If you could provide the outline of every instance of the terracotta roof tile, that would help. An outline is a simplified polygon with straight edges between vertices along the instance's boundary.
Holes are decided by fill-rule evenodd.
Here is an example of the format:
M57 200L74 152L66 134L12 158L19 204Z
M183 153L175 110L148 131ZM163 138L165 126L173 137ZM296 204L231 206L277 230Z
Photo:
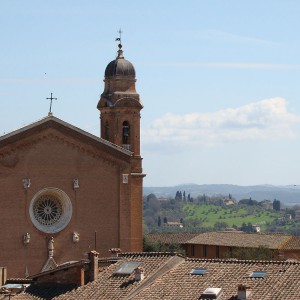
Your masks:
M169 244L181 244L185 243L191 239L200 234L198 233L189 233L185 232L187 233L163 233L147 234L146 236L150 241L158 243Z
M214 245L223 246L240 247L244 247L255 248L260 246L264 246L270 249L281 249L292 236L281 234L273 234L255 233L233 232L208 232L206 233L198 234L198 235L185 243L190 244L197 244Z
M175 256L174 254L166 253L123 253L119 255L119 261L102 270L99 275L97 280L79 288L76 290L60 296L54 299L65 300L79 299L83 300L98 299L124 299L128 294L136 289L143 282L138 282L134 281L134 274L120 276L113 273L126 261L138 261L142 263L140 266L142 267L145 273L145 280L158 270L159 268L171 258Z
M123 253L115 260L111 260L111 265L101 268L97 280L86 285L62 294L54 299L59 300L97 300L123 299L128 300L132 299L139 300L151 300L160 299L168 300L179 299L184 300L199 299L200 294L206 289L210 287L222 288L223 292L222 300L236 299L238 287L239 283L251 288L252 294L251 299L262 299L267 300L280 299L298 300L300 293L300 262L268 261L250 261L231 259L224 260L220 259L197 259L185 258L169 253ZM134 281L134 274L121 276L115 275L115 271L126 261L136 261L141 262L141 267L145 272L145 280L138 282ZM265 278L251 278L252 271L262 271L266 272ZM191 271L196 268L203 268L208 271L203 275L192 275ZM19 298L16 300L36 300L36 298ZM176 259L176 263L172 264Z
M49 284L51 283L47 283L43 284L39 284L37 285L33 284L29 286L26 290L26 294L32 296L37 297L35 298L28 298L31 299L52 299L57 296L68 292L77 288L77 285L73 284L61 284L55 283ZM19 298L22 299L27 299L25 298Z
M190 259L186 259L186 261L160 278L151 286L140 292L134 299L144 300L145 299L162 299L166 300L171 299L178 299L185 300L198 299L200 295L206 288L213 287L223 288L223 294L222 299L231 299L237 295L238 284L243 284L251 287L252 293L251 299L299 299L300 291L300 263L274 262L264 262L246 261L224 260ZM206 275L191 275L190 273L193 268L199 268L199 267L207 269ZM249 277L253 271L266 271L266 277L255 279Z
M16 295L15 294L12 298L11 296L11 299L16 300L43 300L42 298L36 297L30 294L26 293L21 293ZM5 300L9 299L6 296Z
M282 249L287 250L300 250L300 237L297 236L293 236L283 245Z

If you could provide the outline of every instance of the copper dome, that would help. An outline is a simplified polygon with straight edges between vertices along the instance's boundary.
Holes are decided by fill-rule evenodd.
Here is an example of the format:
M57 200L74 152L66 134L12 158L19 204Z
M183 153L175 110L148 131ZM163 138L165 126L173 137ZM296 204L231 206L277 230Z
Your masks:
M120 50L119 49L117 58L109 63L106 68L105 71L105 77L125 76L128 76L135 77L135 71L134 67L130 61L124 59L123 52L124 51Z

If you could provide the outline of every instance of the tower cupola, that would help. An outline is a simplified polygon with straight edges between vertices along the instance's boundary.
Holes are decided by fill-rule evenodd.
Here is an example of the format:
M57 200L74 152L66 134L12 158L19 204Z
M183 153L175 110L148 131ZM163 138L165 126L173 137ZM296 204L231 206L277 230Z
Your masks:
M134 67L131 62L130 62L124 58L123 54L123 50L121 48L121 44L119 44L119 48L117 58L109 63L106 68L105 71L105 78L118 77L124 76L127 77L133 76L131 77L135 78L135 71Z
M100 111L101 125L101 137L132 152L135 157L140 157L140 111L143 107L140 101L140 97L136 90L136 73L133 64L124 58L121 42L118 46L117 57L107 65L104 75L104 90L100 97L97 107Z

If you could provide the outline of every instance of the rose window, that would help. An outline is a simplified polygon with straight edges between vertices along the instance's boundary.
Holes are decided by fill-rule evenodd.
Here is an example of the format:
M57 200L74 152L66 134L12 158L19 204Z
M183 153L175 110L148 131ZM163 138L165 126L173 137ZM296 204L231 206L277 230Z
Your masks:
M67 226L71 219L72 215L72 204L70 199L67 194L63 191L59 189L53 187L49 187L39 191L33 198L30 203L29 212L30 218L34 226L39 230L46 233L54 233L58 232L62 230Z
M36 219L40 224L45 225L52 225L56 223L60 218L62 213L62 206L59 200L53 196L43 195L45 196L42 196L35 202L33 210L34 210L34 215Z

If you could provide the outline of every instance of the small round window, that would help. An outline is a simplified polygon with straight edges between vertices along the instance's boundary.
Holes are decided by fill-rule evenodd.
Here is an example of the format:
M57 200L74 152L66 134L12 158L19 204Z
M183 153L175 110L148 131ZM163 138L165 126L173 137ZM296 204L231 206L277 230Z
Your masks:
M29 211L31 220L35 227L40 230L46 233L53 233L58 232L65 228L68 224L71 218L72 214L72 205L70 200L66 193L61 190L54 188L46 188L46 189L39 191L33 198L31 202Z

